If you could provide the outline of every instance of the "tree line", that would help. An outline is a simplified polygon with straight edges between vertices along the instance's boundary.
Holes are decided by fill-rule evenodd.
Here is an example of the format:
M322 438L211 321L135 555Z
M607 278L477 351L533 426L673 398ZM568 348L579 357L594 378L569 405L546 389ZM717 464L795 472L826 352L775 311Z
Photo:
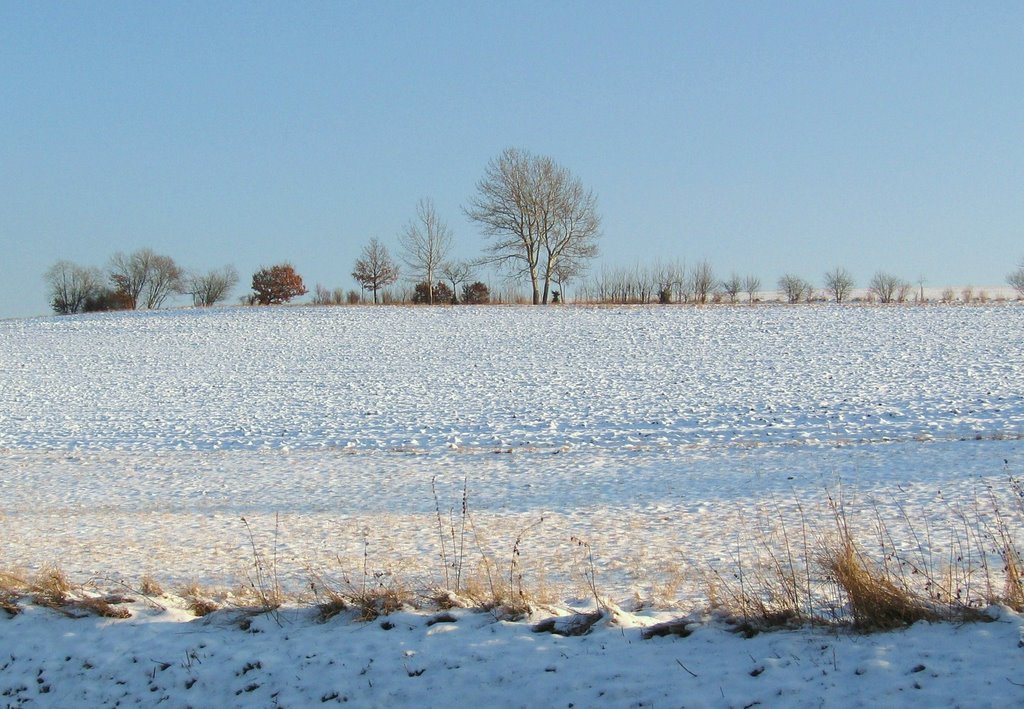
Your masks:
M491 289L473 275L478 267L493 267L512 282L528 284L533 305L564 301L567 283L576 287L576 301L608 303L664 303L755 302L763 291L759 276L732 273L721 277L706 260L687 266L681 262L609 269L588 275L590 262L597 257L601 226L596 197L577 177L549 157L509 148L489 162L464 212L486 240L482 255L472 260L451 259L452 233L429 199L419 200L414 217L398 235L399 255L397 261L377 237L365 244L350 273L361 290L315 286L312 302L318 304L360 303L368 291L373 302L454 303L480 304L492 301ZM52 310L60 315L114 309L160 308L172 295L190 295L195 306L208 306L228 300L240 277L232 265L204 272L183 270L169 257L144 248L129 254L115 253L104 270L59 260L44 275ZM847 269L838 267L826 273L820 287L792 273L784 274L776 283L780 299L790 303L825 300L841 303L851 299L856 284ZM266 305L284 303L309 292L292 264L284 263L258 269L252 276L251 293L242 297L243 303ZM883 303L900 303L911 299L924 300L924 279L914 283L880 270L867 283L867 299ZM1024 299L1024 259L1006 280ZM397 298L387 290L403 276L413 287ZM956 299L951 289L945 289L943 300ZM974 295L965 288L961 298L970 302Z
M195 306L209 306L225 300L238 282L239 277L233 265L208 271L184 270L171 257L155 253L152 249L142 248L130 254L116 253L110 258L106 271L96 267L82 266L63 259L59 260L46 271L44 278L47 285L51 308L57 315L110 310L156 309L162 307L166 300L173 295L189 294Z

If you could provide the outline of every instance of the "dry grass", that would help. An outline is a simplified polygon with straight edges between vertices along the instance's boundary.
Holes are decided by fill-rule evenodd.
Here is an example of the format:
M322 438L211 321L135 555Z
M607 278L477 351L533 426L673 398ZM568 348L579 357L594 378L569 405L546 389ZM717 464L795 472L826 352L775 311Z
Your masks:
M148 597L159 597L164 595L164 589L152 576L144 575L141 580L140 589L141 593Z
M178 591L178 594L184 601L188 610L198 617L203 617L219 610L222 606L213 599L213 595L199 586L198 582L193 582Z
M415 596L409 589L398 586L381 587L365 589L353 593L350 598L352 606L356 611L358 620L369 622L383 616L389 615L409 607L415 607Z
M370 622L380 617L411 607L417 607L416 596L410 588L392 575L379 572L366 576L358 583L354 583L348 576L344 576L340 583L328 578L322 572L311 572L312 579L309 584L314 600L313 602L319 613L319 618L323 623L344 612L353 611L356 619L363 622Z
M64 572L53 566L46 566L30 582L29 589L33 602L38 605L51 608L61 608L67 604L72 587Z
M78 599L73 602L72 607L87 611L92 614L107 618L124 619L131 617L130 611L126 608L120 606L119 604L132 601L130 598L118 597L104 597L95 596Z
M879 506L856 506L860 516L850 521L841 497L828 499L832 529L812 528L799 504L784 511L773 499L737 534L735 559L723 569L703 570L703 592L714 616L745 635L811 624L851 627L860 631L889 630L924 620L977 621L988 604L1004 604L1024 613L1024 563L1018 545L1024 523L1024 483L1008 475L1009 487L1000 491L988 486L972 505L951 504L949 518L954 521L948 540L937 541L925 518L902 510L896 520L883 520ZM522 619L544 606L544 565L569 565L600 614L615 606L600 595L593 544L579 536L567 539L564 548L530 555L526 542L543 517L521 529L510 543L489 544L469 512L469 494L464 485L459 506L445 513L435 496L439 573L415 583L400 570L370 558L371 530L363 529L362 572L340 575L340 582L310 570L308 586L322 621L343 613L367 622L403 609L420 607L420 600L433 608L472 608L489 612L499 619ZM72 583L60 569L47 566L34 575L0 571L0 609L13 616L28 602L74 616L91 614L114 618L128 617L125 597L99 594ZM246 523L251 558L247 582L237 595L216 594L193 582L176 593L190 611L199 617L241 602L254 613L275 611L287 598L277 582L277 528L266 553ZM652 603L661 608L671 607L688 572L677 563L658 566L660 585L651 579ZM163 596L163 589L151 576L142 577L140 591L122 587L136 597ZM586 632L592 613L575 624L555 623L552 632Z
M12 572L0 571L0 608L12 616L16 615L21 612L19 602L26 592L28 587L27 582L19 575Z
M988 619L983 608L999 603L1024 612L1024 566L1017 542L1024 527L1024 484L1010 476L1009 497L989 488L985 499L966 511L960 504L951 508L951 518L955 523L945 544L935 538L927 522L907 513L897 499L898 519L883 520L877 505L868 505L866 513L873 516L868 548L853 534L842 499L827 498L834 524L832 533L810 528L798 506L800 529L787 529L783 513L751 525L758 531L737 540L737 555L728 570L711 568L703 573L703 591L714 614L748 635L774 628L814 624L849 626L861 631L885 630L909 625L921 620L962 622ZM901 525L904 545L896 544L890 526ZM995 554L1002 562L1000 569L991 560Z
M834 582L846 600L853 627L862 631L888 630L910 625L921 620L940 620L940 615L925 600L902 580L868 560L849 537L841 539L836 546L823 552L818 561L830 580Z
M23 574L7 571L0 572L0 608L12 616L21 612L21 603L27 601L36 605L52 609L69 616L94 615L111 618L128 618L132 613L121 605L132 602L132 598L114 594L104 595L89 591L84 587L73 584L62 570L54 566L46 566L29 579Z

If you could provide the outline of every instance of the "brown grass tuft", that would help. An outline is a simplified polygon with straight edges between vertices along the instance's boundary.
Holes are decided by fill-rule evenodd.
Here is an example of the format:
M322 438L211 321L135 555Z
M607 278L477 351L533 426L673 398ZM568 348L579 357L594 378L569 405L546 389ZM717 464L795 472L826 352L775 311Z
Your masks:
M407 589L397 586L389 586L364 589L354 592L350 597L351 604L357 612L357 619L361 621L370 622L381 616L385 616L401 610L406 607L414 605L414 598L412 593Z
M940 620L940 615L915 593L901 579L869 562L850 538L845 537L834 548L824 551L819 560L821 566L828 578L835 583L847 600L853 626L861 631L888 630L907 626L921 620Z
M179 595L186 602L186 608L197 617L203 617L220 609L221 605L214 601L195 581L179 591Z
M102 617L118 619L126 619L131 617L130 611L126 608L117 606L111 603L108 599L100 597L89 597L73 601L73 606Z
M66 575L58 567L48 566L42 569L32 580L29 587L32 596L33 602L41 606L58 609L65 606L68 602L72 587Z
M164 595L164 590L161 586L152 576L147 575L142 577L140 590L142 594L148 597L158 597Z

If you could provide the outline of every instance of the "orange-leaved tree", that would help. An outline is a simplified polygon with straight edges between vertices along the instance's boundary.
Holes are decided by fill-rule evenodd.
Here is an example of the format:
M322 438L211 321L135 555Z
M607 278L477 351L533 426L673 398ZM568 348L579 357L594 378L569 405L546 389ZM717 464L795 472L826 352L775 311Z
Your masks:
M285 263L266 268L262 268L252 275L252 289L254 293L254 301L258 304L263 305L280 304L288 301L307 292L301 277L290 263Z

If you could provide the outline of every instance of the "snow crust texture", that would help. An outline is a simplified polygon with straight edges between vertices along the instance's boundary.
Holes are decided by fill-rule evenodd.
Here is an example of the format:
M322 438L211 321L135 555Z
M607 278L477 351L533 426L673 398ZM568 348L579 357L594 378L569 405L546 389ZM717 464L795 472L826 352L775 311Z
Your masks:
M1021 308L687 308L456 308L290 308L160 312L0 322L0 401L4 415L0 446L13 449L188 450L290 448L384 450L595 448L614 451L637 447L808 441L828 442L963 436L980 431L1021 431L1024 418L1024 371L1017 356L1024 320Z

